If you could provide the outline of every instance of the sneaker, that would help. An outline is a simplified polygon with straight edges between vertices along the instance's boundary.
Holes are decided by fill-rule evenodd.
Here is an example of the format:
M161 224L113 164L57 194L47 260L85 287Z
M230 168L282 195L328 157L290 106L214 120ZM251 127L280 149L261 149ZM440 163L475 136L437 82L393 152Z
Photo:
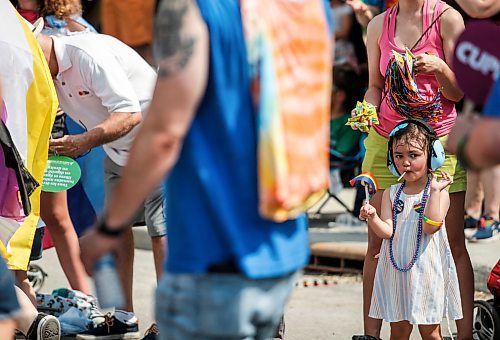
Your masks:
M496 239L500 236L500 222L496 221L492 218L488 216L483 216L479 221L477 230L471 237L469 240L472 242L476 242L489 241Z
M378 338L368 335L354 335L353 337L352 335L352 340L382 340L380 339L376 339Z
M57 318L51 315L43 313L38 313L37 317L33 322L27 334L26 339L31 340L59 340L61 332L60 324Z
M142 340L155 340L159 339L159 330L156 324L154 322L146 331Z
M479 220L471 216L466 213L464 217L464 233L466 238L470 240L471 238L475 233L478 226Z
M107 340L130 339L139 339L140 335L138 325L138 323L129 324L122 322L113 316L108 312L104 317L104 321L96 326L91 325L90 329L85 332L76 335L76 339L87 340L92 339Z
M479 220L467 214L465 214L464 219L464 229L473 229L477 228Z

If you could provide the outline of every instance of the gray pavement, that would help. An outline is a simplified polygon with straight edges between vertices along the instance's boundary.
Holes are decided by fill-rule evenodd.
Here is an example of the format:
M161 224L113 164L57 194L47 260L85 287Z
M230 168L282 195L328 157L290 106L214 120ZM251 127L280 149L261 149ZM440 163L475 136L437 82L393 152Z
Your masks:
M331 285L314 287L304 287L301 283L297 286L286 309L285 317L286 321L286 340L297 340L350 339L353 334L362 334L362 280L360 275L331 275L307 272L301 281L318 277L327 278ZM152 253L146 230L142 227L136 227L134 231L136 246L134 266L134 299L135 309L140 321L140 329L143 334L153 321L153 312L154 290L156 284ZM334 227L328 227L328 220L321 219L313 221L310 233L312 242L325 241L346 242L344 241L366 243L367 235L366 225L354 227L338 225ZM473 244L467 244L473 264L476 277L476 290L485 290L485 283L486 275L499 258L500 254L500 240L489 243ZM44 258L36 262L48 273L47 280L42 288L42 292L50 292L55 288L69 286L60 268L55 251L51 249L44 252ZM342 212L343 208L331 200L325 207L323 216L333 216ZM346 189L340 195L347 202L352 202L354 193L351 189ZM384 325L382 335L385 340L389 338L388 325ZM443 333L447 335L446 322L443 322ZM415 329L412 339L419 339ZM479 292L477 296L488 296ZM452 331L456 329L452 323Z

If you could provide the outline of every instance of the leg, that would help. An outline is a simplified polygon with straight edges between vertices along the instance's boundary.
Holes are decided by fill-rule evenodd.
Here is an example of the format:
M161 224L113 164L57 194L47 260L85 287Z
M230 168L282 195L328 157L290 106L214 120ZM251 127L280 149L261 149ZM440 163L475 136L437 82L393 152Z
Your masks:
M368 315L371 301L375 273L378 260L375 257L380 251L382 240L376 236L369 227L368 232L368 246L363 268L363 305L364 331L365 335L370 335L379 339L382 320L370 318ZM383 190L379 190L372 198L370 203L380 212Z
M154 237L151 237L155 268L157 281L158 282L161 276L163 269L163 264L166 257L167 247L167 240L166 236L158 236Z
M422 340L442 340L443 338L441 334L440 324L435 324L437 325L420 325L418 326L419 330Z
M90 294L90 290L88 284L83 264L80 258L80 249L77 235L69 215L67 203L67 194L65 191L56 193L41 192L41 219L45 222L54 242L59 261L72 289L78 290L86 294Z
M132 228L129 228L124 234L121 241L121 246L115 251L114 255L116 260L117 268L120 278L125 299L125 306L123 306L123 310L129 312L133 312L133 273L134 251L134 242ZM107 155L104 161L105 180L104 181L106 199L108 199L113 191L121 175L124 168L113 162Z
M32 304L35 308L37 304L36 299L36 294L32 286L31 285L27 276L27 272L25 271L16 270L14 273L16 280L16 286L22 291Z
M23 291L16 286L16 292L17 298L21 307L21 311L14 318L16 324L16 328L25 335L27 339L59 339L61 332L60 323L56 317L42 313L40 314Z
M38 313L35 307L26 294L18 287L16 287L16 291L17 299L21 307L21 312L16 315L15 318L16 324L16 328L24 334L28 334L28 332L33 322L37 318Z
M133 233L130 227L124 234L121 242L121 246L117 249L115 253L117 268L120 278L125 299L125 305L122 309L129 312L133 312L133 272L134 250L134 242Z
M447 234L453 256L457 269L460 288L460 293L464 318L456 322L457 326L459 340L472 339L473 308L474 292L474 281L472 265L465 244L465 236L463 230L464 202L465 198L465 192L450 193L450 207L446 219Z
M409 340L413 327L408 321L399 321L401 322L396 322L390 323L391 332L390 339L393 340Z
M151 238L157 282L158 282L161 276L167 251L167 235L165 204L165 199L163 185L159 185L146 199L144 203L144 216L148 231Z
M470 216L477 220L480 218L482 210L482 203L484 198L482 181L480 180L481 176L481 172L478 172L469 170L467 173L467 189L465 197L465 212Z
M484 215L492 217L495 221L499 221L500 197L500 166L496 166L486 169L481 172L481 182L483 183L484 191Z

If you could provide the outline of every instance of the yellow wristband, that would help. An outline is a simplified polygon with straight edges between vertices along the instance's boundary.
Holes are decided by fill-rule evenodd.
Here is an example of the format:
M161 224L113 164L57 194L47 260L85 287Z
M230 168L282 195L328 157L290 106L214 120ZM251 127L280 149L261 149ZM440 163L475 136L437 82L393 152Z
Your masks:
M430 225L437 227L441 227L443 225L443 221L440 222L436 221L433 220L424 215L423 216L422 218L424 222Z

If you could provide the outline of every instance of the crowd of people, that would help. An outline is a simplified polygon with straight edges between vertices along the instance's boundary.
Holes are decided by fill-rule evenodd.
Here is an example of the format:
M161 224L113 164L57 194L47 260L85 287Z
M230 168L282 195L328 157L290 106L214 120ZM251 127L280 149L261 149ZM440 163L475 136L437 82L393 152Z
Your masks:
M354 156L364 149L362 171L371 173L378 181L378 190L367 203L357 199L356 215L368 224L368 244L363 271L363 335L353 335L353 340L379 340L382 322L391 323L391 339L409 339L415 324L423 339L442 339L441 319L456 321L458 340L473 339L474 278L465 240L483 242L500 236L500 165L498 117L500 81L493 85L481 116L460 115L464 94L452 65L455 45L470 17L499 22L500 2L493 0L347 0L274 1L230 0L100 1L100 17L93 4L76 0L0 0L0 8L8 23L26 34L27 45L32 46L33 79L17 70L19 47L0 37L0 58L7 66L0 68L0 97L3 103L1 141L22 159L15 164L25 176L11 176L12 160L4 150L0 172L18 181L1 183L2 192L15 187L15 205L0 198L1 225L23 228L25 248L14 243L16 230L0 236L0 337L54 340L66 333L57 317L36 309L41 306L27 276L28 261L40 258L45 227L50 235L71 289L88 304L94 320L76 335L76 339L141 339L132 298L134 240L131 226L142 219L151 238L157 284L155 320L142 339L284 339L284 308L302 268L309 262L307 210L325 194L334 171L329 150L338 158ZM25 183L31 170L36 184L35 167L45 166L48 157L65 156L75 159L94 156L89 151L100 148L104 151L102 190L106 199L94 224L79 238L67 204L70 193L27 190ZM13 116L29 112L13 112L12 78L21 83L39 82L28 89L37 99L37 113L47 129L27 132L38 143L36 160L22 149L18 134L10 131ZM87 282L101 256L111 253L115 258L125 302L109 315L99 314ZM347 126L358 100L376 108L379 123L362 132ZM68 134L68 120L84 129L82 133ZM32 206L18 198L22 189L30 193ZM402 55L410 72L404 74L396 56ZM342 171L344 180L355 173Z

